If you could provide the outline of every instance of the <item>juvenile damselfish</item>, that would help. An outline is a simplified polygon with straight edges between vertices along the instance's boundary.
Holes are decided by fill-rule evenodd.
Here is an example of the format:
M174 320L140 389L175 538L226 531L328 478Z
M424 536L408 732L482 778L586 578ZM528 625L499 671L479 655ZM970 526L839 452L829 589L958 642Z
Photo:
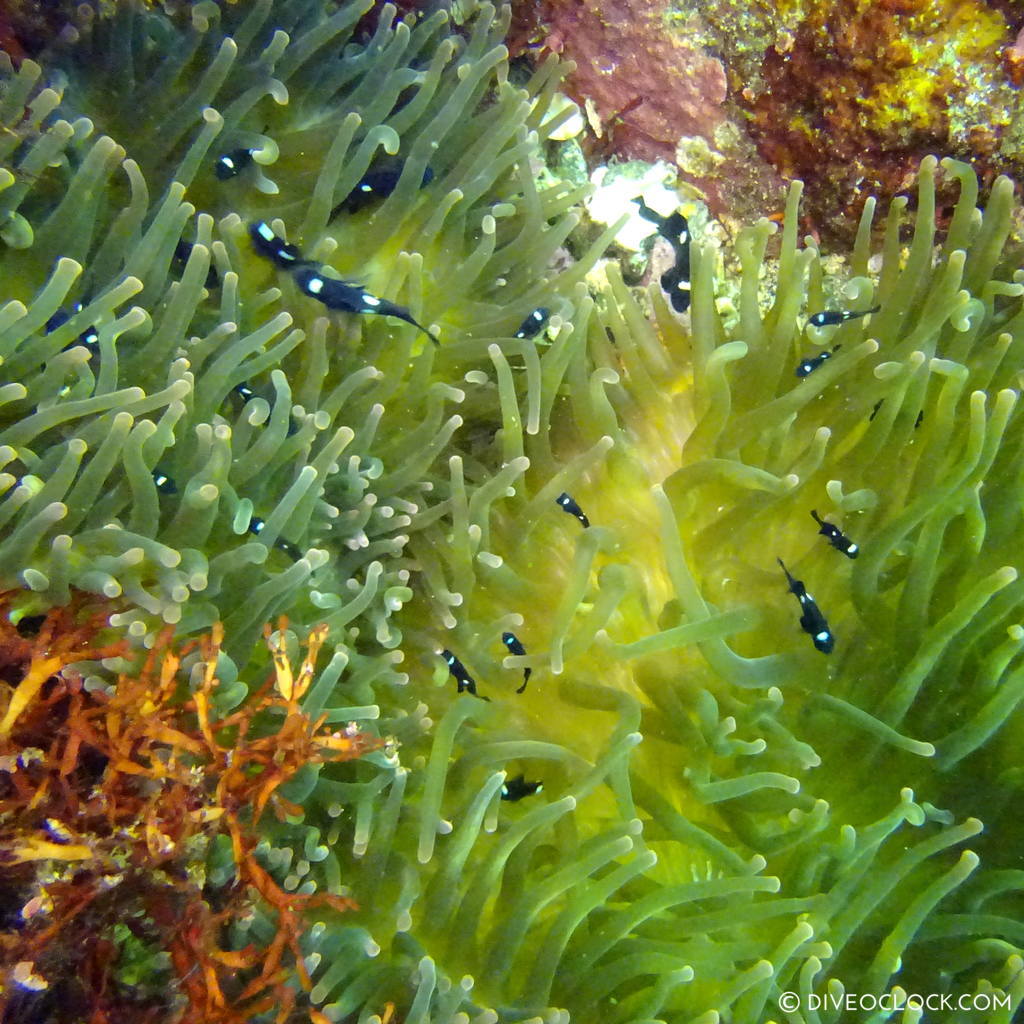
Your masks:
M798 365L795 372L796 376L802 378L807 376L817 369L837 351L842 346L836 345L833 349L823 351L817 356L804 359Z
M528 796L536 794L543 790L543 783L526 781L522 773L503 783L501 791L501 800L512 802L518 801Z
M354 213L376 201L390 196L396 188L404 168L404 162L391 162L380 166L371 168L341 202L332 209L330 217L333 219L343 212ZM428 166L424 171L420 185L422 189L434 179L434 171Z
M75 302L72 307L70 312L65 309L60 309L49 318L45 325L45 332L49 334L56 330L84 308L82 302ZM99 336L96 326L90 326L65 347L70 348L76 345L83 345L91 354L98 351Z
M407 308L374 296L357 284L323 276L318 268L304 266L294 272L296 283L305 294L320 301L330 310L366 315L392 316L408 323L427 335L435 344L439 344L438 338L414 319Z
M815 648L822 653L828 654L832 652L834 645L834 636L824 616L802 581L794 579L780 558L776 559L785 574L789 589L798 599L802 613L799 621L803 630L811 636Z
M656 224L658 233L672 245L675 256L674 266L660 276L660 284L669 296L672 307L677 312L683 313L689 308L691 300L690 269L690 235L686 218L681 212L676 211L667 217L663 217L650 207L641 199L636 199L642 217Z
M833 524L822 519L814 509L810 513L819 526L819 533L827 538L832 547L854 560L859 554L859 546L850 540Z
M285 539L279 537L272 546L286 554L294 560L297 560L302 557L302 552L294 545ZM260 536L265 528L266 524L264 519L253 516L247 531L254 536Z
M158 492L167 495L173 495L179 492L175 481L158 467L151 472L153 480Z
M506 631L502 633L502 640L510 654L519 656L527 654L524 647L517 637L512 632ZM527 666L523 668L524 674L522 686L517 689L516 693L524 693L531 674L531 668Z
M274 233L266 220L251 223L248 230L254 246L258 254L274 263L279 267L288 269L299 266L308 265L310 261L303 259L301 252L296 245L286 242Z
M545 307L538 307L526 317L515 333L515 337L520 339L536 337L545 326L550 318L550 310Z
M589 520L576 501L566 492L564 492L555 499L557 504L566 512L572 515L580 521L584 528L589 528L590 524Z
M263 397L269 405L273 405L273 397L265 389L262 394L251 386L247 381L242 381L231 389L233 394L239 398L244 407L250 400L259 397ZM299 425L294 415L289 420L286 436L291 437L298 431Z
M238 175L253 162L253 150L248 148L238 148L220 156L214 163L214 174L217 179L223 181L228 180Z
M811 315L808 319L808 325L817 328L837 325L850 320L877 313L881 307L877 306L861 311L822 311Z
M190 256L194 244L187 242L183 239L179 239L174 252L174 263L179 269L183 270ZM220 276L216 267L211 264L207 270L206 285L207 289L212 289L220 287Z
M455 654L446 648L439 653L448 665L450 675L457 681L457 693L467 692L484 700L490 699L478 694L475 681L469 674L466 668Z

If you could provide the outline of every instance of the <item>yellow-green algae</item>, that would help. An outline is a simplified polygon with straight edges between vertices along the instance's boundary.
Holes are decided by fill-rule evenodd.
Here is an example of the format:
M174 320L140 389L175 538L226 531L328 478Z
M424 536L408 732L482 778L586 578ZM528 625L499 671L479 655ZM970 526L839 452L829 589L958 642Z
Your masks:
M262 619L284 609L299 627L326 618L336 650L305 705L399 738L397 755L311 773L287 794L305 805L304 821L269 828L266 858L289 886L351 891L364 910L311 924L307 939L314 998L331 1020L374 1021L392 999L405 1023L920 1020L922 1015L810 1007L810 993L980 995L982 1013L940 1009L927 1019L1009 1021L1024 992L1017 737L1024 671L1017 571L1024 444L1016 387L1024 340L1023 289L1001 255L1013 206L1010 182L999 181L982 215L971 170L948 162L962 195L945 238L933 228L933 160L923 164L910 246L902 244L906 200L891 205L878 262L866 210L845 291L851 309L881 303L880 314L805 341L801 316L823 306L819 253L796 237L798 189L790 195L775 292L765 312L758 281L772 225L755 224L736 243L742 271L736 308L717 310L714 252L695 244L693 309L686 327L654 291L649 321L613 269L595 296L582 281L601 249L554 278L546 267L575 220L576 191L534 188L529 165L559 73L548 64L523 92L506 83L501 19L482 6L462 40L435 14L410 30L387 9L371 42L351 36L364 6L263 2L239 11L197 4L183 25L124 5L111 20L85 19L75 46L51 58L68 79L7 71L0 97L3 213L0 443L5 459L0 572L34 593L25 606L61 600L71 585L127 599L118 624L145 644L162 619L193 631L222 615L230 632L224 700L259 676L251 642ZM438 327L440 350L393 322L333 320L248 248L244 224L256 216L281 217L291 240ZM397 192L374 212L329 221L329 209L362 175L377 146L402 150L410 165ZM774 560L779 555L812 590L838 636L830 658L813 650ZM213 156L239 144L258 147L258 172L221 185L211 175ZM817 536L810 508L842 524L864 553L850 563ZM435 650L455 649L492 703L459 696ZM548 340L512 339L526 312L543 302L557 312ZM498 801L503 772L545 780L543 793L515 805ZM838 342L843 348L808 379L793 377L797 357ZM585 531L553 503L563 489L575 495L594 525ZM169 268L178 238L197 241L179 282ZM48 335L46 319L78 297L87 309ZM100 326L100 356L69 345L92 322ZM243 379L268 389L241 409L229 390ZM178 495L159 494L149 474L157 464L179 483ZM523 639L527 658L502 658L502 629ZM294 563L271 545L278 536L309 552ZM244 537L252 509L268 521L259 539ZM779 1010L785 990L804 995L803 1008ZM211 257L224 284L203 294ZM526 694L514 695L526 663L534 668ZM436 180L416 190L428 162Z

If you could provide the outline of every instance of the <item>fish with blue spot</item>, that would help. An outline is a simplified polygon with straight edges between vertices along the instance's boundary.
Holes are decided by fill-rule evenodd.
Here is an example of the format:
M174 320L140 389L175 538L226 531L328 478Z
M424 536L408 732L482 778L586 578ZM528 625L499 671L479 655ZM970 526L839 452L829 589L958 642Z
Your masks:
M584 528L589 528L590 522L588 518L576 501L567 492L563 492L555 499L556 503L567 513L577 518Z
M450 675L457 681L457 694L466 692L488 702L491 698L477 694L476 682L470 675L464 665L454 653L448 649L443 649L439 653L448 665Z
M822 653L830 654L834 647L834 636L825 617L812 597L808 592L803 582L794 578L779 557L777 560L785 575L789 590L797 598L801 610L800 625L804 632L811 636L814 647Z
M178 489L174 480L158 467L153 469L151 475L155 486L158 492L165 495L173 495L178 493Z
M826 350L814 357L810 357L801 361L796 368L795 375L800 378L808 376L826 362L841 346L837 345L830 350Z
M265 393L261 395L247 381L243 381L231 388L231 393L237 396L241 401L243 407L254 398L261 397L272 407L274 403L272 397ZM299 425L294 416L290 416L287 430L287 436L290 437L299 431Z
M501 801L516 802L526 797L540 793L543 789L543 783L539 781L534 782L525 780L523 773L509 779L501 787Z
M438 338L412 317L409 309L387 300L374 296L358 284L324 276L319 268L305 266L295 271L294 278L302 293L323 303L329 310L364 315L391 316L410 324L429 337L434 344L439 344Z
M847 538L838 527L831 523L822 519L815 510L811 510L811 516L818 524L820 528L818 532L827 538L832 547L844 554L851 559L857 558L860 549L858 545Z
M179 270L184 270L195 244L187 242L180 238L176 245L173 256L173 262ZM218 270L211 262L208 268L205 287L210 290L220 287L220 276Z
M514 337L520 339L533 338L542 331L550 319L551 311L545 307L538 307L526 317L515 333Z
M386 198L392 194L397 186L404 168L404 162L388 162L369 169L345 198L332 209L330 216L332 220L342 212L356 213L372 203ZM434 178L434 171L429 166L424 169L419 188L427 186Z
M49 318L45 325L45 333L50 334L66 323L84 308L82 302L75 302L70 310L60 309ZM80 345L86 348L92 354L99 352L99 336L97 327L93 325L88 327L73 341L66 346L64 350Z
M880 311L881 306L877 305L869 309L860 311L827 310L810 315L807 322L809 326L819 328L838 325L851 320L874 314Z
M287 269L310 264L312 262L303 258L301 252L297 246L277 236L266 220L250 223L249 230L250 237L258 254L272 262L280 268Z
M302 552L293 544L283 538L279 538L274 542L273 547L283 552L296 561L302 557ZM266 527L266 521L259 517L253 516L250 520L248 532L254 536L259 537Z
M635 199L642 217L655 224L658 234L672 245L675 257L674 266L660 276L660 284L668 295L673 309L677 312L682 313L688 310L691 302L690 265L690 247L691 239L687 219L679 210L664 218L640 199Z
M502 641L511 655L526 656L526 651L522 644L515 634L509 631L502 632ZM528 683L531 673L531 668L527 666L523 668L524 674L522 686L517 689L515 693L520 694L524 692Z
M214 174L217 179L223 181L229 180L237 176L253 163L255 150L248 148L238 148L218 157L214 164Z

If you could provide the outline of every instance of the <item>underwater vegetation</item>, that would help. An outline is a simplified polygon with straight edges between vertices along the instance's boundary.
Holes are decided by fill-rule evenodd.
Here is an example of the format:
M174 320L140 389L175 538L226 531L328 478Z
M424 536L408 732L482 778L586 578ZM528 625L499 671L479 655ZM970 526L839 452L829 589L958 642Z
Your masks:
M544 1L513 3L513 27L509 42L514 54L521 47L562 54L575 64L565 86L580 103L588 101L591 118L598 119L611 151L645 160L672 159L681 136L700 136L710 141L725 118L726 74L721 62L703 51L690 32L667 31L670 6L662 1L563 4Z
M57 1019L120 1020L249 1021L272 1009L280 1020L287 1019L296 1001L295 976L309 989L301 951L306 912L320 905L346 911L352 902L326 892L306 894L282 891L263 865L256 824L268 805L284 817L297 811L274 794L309 763L351 759L382 744L355 731L330 731L303 714L298 703L310 684L324 629L310 635L307 654L296 674L279 642L283 631L266 632L275 665L273 680L224 717L216 713L219 631L201 639L196 669L201 679L190 701L180 700L178 678L181 654L168 649L169 627L136 676L119 676L112 693L83 690L80 676L59 677L61 664L126 654L127 642L101 643L110 613L103 602L76 600L31 626L0 623L4 670L21 676L0 728L0 762L7 779L0 808L0 860L5 866L4 903L11 911L0 934L0 963L7 982L0 994L0 1015L5 1021ZM219 940L230 924L246 931L250 940L242 950L221 950Z
M922 162L912 216L903 195L880 218L867 200L843 281L827 280L816 243L798 238L800 187L791 188L782 230L763 218L737 239L738 275L699 236L689 243L690 309L681 319L658 286L638 297L601 258L614 225L573 262L560 257L585 189L535 183L531 163L561 115L548 113L563 70L551 59L522 88L508 81L505 12L480 4L453 28L444 12L400 23L387 5L366 29L367 4L263 0L243 8L200 3L173 17L124 2L106 14L89 8L40 61L4 67L0 108L0 372L0 568L11 629L79 600L112 601L110 652L66 664L51 684L102 703L131 697L139 657L209 632L222 639L182 655L173 707L227 721L300 660L300 639L313 631L325 654L276 690L285 716L338 731L286 782L261 746L250 801L262 840L243 858L216 846L209 871L304 919L266 963L289 966L295 1019L415 1023L847 1020L842 993L946 996L934 1019L1010 1021L1024 994L1019 751L1024 672L1019 553L1024 436L1018 393L1024 334L1024 283L1005 246L1015 211L1012 183L998 178L982 211L973 170L953 160ZM256 909L250 921L225 915L211 946L248 971L252 933L273 944L273 914ZM45 1005L46 966L33 963L3 978L29 1012ZM32 689L5 671L3 728L16 726ZM124 941L113 980L128 985L152 951ZM390 742L337 764L329 742L361 734ZM936 230L936 178L959 194L947 228ZM413 320L370 314L371 298L395 303ZM253 1020L275 1020L293 1004L253 1008ZM861 1019L923 1019L867 1007ZM261 645L263 623L283 613L284 624ZM371 181L385 183L368 203L352 197ZM7 932L25 908L3 905Z

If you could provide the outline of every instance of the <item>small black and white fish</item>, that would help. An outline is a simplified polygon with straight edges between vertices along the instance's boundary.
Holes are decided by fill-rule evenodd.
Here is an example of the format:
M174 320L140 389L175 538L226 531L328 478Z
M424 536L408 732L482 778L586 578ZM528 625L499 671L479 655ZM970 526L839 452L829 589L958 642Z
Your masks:
M584 528L589 528L590 524L589 520L575 500L565 491L554 500L566 512L572 515L580 521Z
M158 466L152 470L152 478L157 490L162 494L171 495L178 493L178 489L173 479L164 472Z
M49 334L56 330L71 319L71 317L82 309L82 303L76 302L72 307L70 312L64 308L57 310L47 321L45 325L45 333Z
M811 515L820 527L819 533L827 538L832 547L841 552L851 559L855 559L859 553L859 546L850 540L833 524L822 519L815 510L811 510Z
M45 326L45 331L48 335L62 326L83 309L82 302L75 302L69 311L65 309L60 309L49 318ZM99 344L98 329L94 326L89 326L77 338L65 347L65 351L77 345L82 345L92 353L98 352Z
M254 150L250 148L239 148L224 154L217 158L214 164L214 173L217 179L222 181L234 178L253 163Z
M678 210L665 218L639 198L634 200L638 205L641 216L656 225L659 234L667 240L673 247L689 245L690 238L687 219Z
M274 542L273 547L288 555L295 560L297 560L302 557L302 552L294 545L285 539L279 538ZM266 522L261 518L254 516L250 519L248 531L251 534L258 537L262 533L266 526Z
M396 188L404 167L402 162L391 162L369 170L346 197L331 210L330 219L334 219L340 212L355 213L376 201L390 196ZM425 187L434 179L434 172L428 166L424 171L420 186Z
M303 552L295 545L283 538L278 538L275 542L275 547L296 561L303 557Z
M525 655L526 652L522 644L516 636L512 632L506 631L502 633L502 640L511 655ZM516 693L524 693L531 674L531 668L527 666L523 668L524 674L522 686L517 689Z
M847 321L879 312L881 307L877 305L869 309L861 311L824 311L813 314L808 318L807 325L818 328L837 325Z
M98 329L94 326L90 326L83 331L78 337L75 344L81 344L92 352L98 351L99 345L99 340Z
M815 648L822 653L828 654L832 652L834 645L834 636L824 616L802 582L793 578L780 558L776 559L785 574L789 589L798 599L802 613L799 621L802 629L811 636Z
M261 394L257 391L247 382L243 381L233 387L231 390L241 401L243 406L256 397L263 397L272 408L274 400L266 393ZM287 435L289 438L299 431L299 424L293 415L288 422Z
M526 317L515 333L514 337L522 339L534 337L542 331L550 318L551 312L547 307L538 307Z
M194 245L180 238L174 250L173 261L178 268L183 270L188 260ZM220 286L220 278L218 270L211 262L208 269L205 283L205 287L211 290Z
M303 293L321 302L330 310L366 315L391 316L408 323L427 335L436 344L440 343L433 334L414 319L408 309L385 299L374 296L357 284L323 276L318 268L305 266L297 270L294 275L296 282Z
M254 247L259 254L282 268L290 268L307 265L311 262L304 259L299 249L296 245L286 242L275 234L266 221L260 221L250 224L249 231Z
M522 773L508 780L502 785L500 798L505 801L514 802L541 792L543 788L543 782L527 782Z
M243 381L233 387L232 392L238 396L242 400L243 404L258 396L256 392L248 383Z
M796 376L802 378L807 376L817 369L826 361L842 346L836 345L833 349L823 351L817 356L804 359L798 365L795 372Z
M661 286L669 296L671 305L676 312L684 313L688 310L691 302L689 272L688 262L682 268L677 260L676 266L662 274L660 281Z
M642 199L636 199L641 215L656 225L658 233L672 245L675 255L675 264L660 277L660 284L669 296L671 305L676 312L684 312L689 308L691 300L690 272L690 243L691 239L686 218L678 210L667 217L663 217L645 203Z
M467 692L484 700L491 700L489 698L478 694L475 681L469 674L465 667L455 654L447 649L443 649L440 653L448 665L450 675L457 681L457 693Z

